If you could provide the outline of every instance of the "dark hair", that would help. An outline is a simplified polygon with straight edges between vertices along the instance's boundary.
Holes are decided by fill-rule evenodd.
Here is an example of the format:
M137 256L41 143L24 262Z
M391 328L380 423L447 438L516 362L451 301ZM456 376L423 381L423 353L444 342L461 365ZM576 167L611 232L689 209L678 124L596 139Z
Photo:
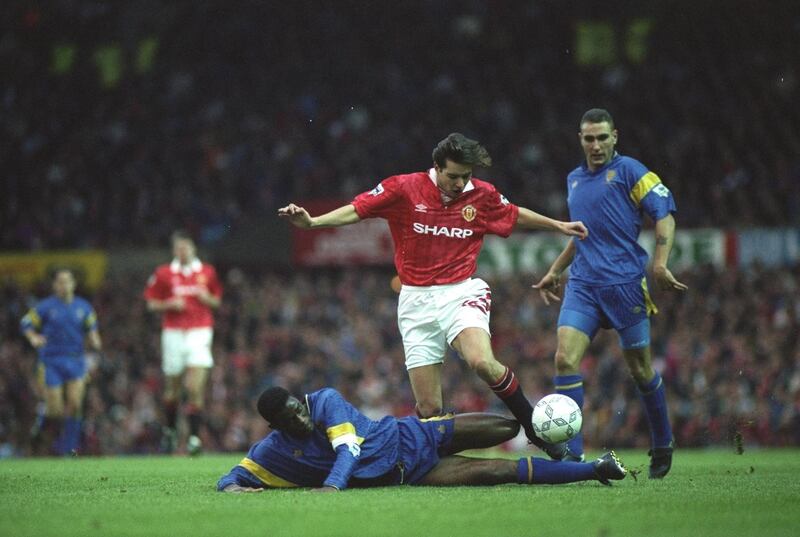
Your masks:
M286 403L290 395L288 391L281 387L271 387L264 391L260 396L258 400L257 407L259 413L267 422L272 422L275 415L285 408Z
M611 115L607 110L599 108L594 108L585 112L582 117L579 126L579 131L584 123L597 123L608 122L611 129L615 128L613 119Z
M193 243L195 242L192 237L187 231L183 230L175 230L171 235L171 243L173 244L179 240L187 240Z
M448 159L455 163L471 166L477 166L490 167L493 162L487 150L477 141L470 139L459 133L451 133L434 148L432 155L434 163L441 168L444 168Z

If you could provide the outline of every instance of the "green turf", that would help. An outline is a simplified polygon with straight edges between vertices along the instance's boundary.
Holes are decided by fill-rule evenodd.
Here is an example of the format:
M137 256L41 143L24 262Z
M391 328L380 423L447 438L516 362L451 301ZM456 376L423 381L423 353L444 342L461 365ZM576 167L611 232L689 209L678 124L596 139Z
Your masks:
M316 535L506 537L553 536L747 536L800 535L800 450L750 450L741 455L719 450L701 451L678 450L673 470L665 481L646 480L646 454L627 450L619 453L629 467L642 472L636 481L630 477L608 489L595 482L556 486L518 486L438 488L406 487L348 491L330 494L314 494L304 490L274 491L243 496L214 493L215 481L240 459L237 455L208 455L198 458L143 457L0 460L0 536L223 536L305 536Z

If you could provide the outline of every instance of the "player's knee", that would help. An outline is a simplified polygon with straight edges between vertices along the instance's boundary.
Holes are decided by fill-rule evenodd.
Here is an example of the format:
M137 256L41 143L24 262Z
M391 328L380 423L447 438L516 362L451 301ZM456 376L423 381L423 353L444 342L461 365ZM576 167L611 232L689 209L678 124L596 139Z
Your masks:
M578 371L580 360L580 356L573 356L564 349L560 348L556 351L554 359L557 374L561 375L576 374Z
M651 381L655 373L651 366L643 364L629 364L629 370L632 377L639 386L645 386Z
M63 405L50 404L46 404L45 415L46 417L59 419L63 418L65 414Z
M497 378L503 375L506 367L491 356L478 356L466 361L469 367L476 372L479 377L490 383L495 382Z
M443 406L441 402L433 401L418 401L416 405L416 413L421 419L434 417L442 415L443 411Z
M80 414L80 410L82 406L80 401L74 401L68 400L65 404L63 408L63 415L66 417L76 417Z

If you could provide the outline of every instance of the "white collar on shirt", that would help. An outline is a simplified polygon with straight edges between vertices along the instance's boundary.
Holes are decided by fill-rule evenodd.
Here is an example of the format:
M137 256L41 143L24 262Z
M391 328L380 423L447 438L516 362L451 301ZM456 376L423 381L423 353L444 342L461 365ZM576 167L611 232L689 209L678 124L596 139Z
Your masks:
M436 178L436 172L434 167L429 170L429 176L433 183L438 189L438 184ZM471 190L475 188L471 180L465 185L463 191L462 189L462 194Z
M170 265L170 269L172 273L181 273L185 276L189 276L193 273L199 273L202 269L202 262L197 258L193 258L188 265L181 265L178 259L173 259Z

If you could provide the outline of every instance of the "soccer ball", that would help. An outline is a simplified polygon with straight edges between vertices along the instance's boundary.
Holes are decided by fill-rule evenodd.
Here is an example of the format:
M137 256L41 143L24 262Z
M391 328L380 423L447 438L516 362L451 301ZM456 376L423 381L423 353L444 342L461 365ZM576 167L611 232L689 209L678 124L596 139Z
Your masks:
M560 394L551 394L544 397L535 405L532 415L532 425L537 436L550 443L560 443L571 439L580 432L582 424L582 413L576 402L570 397Z

